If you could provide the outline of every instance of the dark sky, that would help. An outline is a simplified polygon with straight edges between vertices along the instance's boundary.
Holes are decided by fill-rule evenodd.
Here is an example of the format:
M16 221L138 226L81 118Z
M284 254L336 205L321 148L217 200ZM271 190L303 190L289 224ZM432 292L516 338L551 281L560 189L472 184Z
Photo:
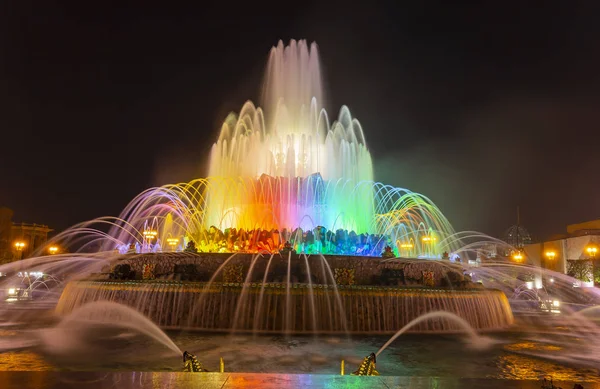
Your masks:
M318 2L194 2L197 6L179 9L165 4L113 2L73 2L6 0L0 3L0 204L15 209L15 221L45 223L59 230L93 217L117 214L135 195L150 186L186 180L205 175L207 153L227 112L239 110L246 99L258 99L268 51L279 39L304 38L319 44L330 108L335 114L344 103L362 123L375 162L377 180L426 194L443 210L457 230L472 229L498 236L515 221L517 204L521 207L522 221L537 239L566 230L564 225L600 217L599 130L600 116L600 11L596 1L489 2L485 5L451 5L446 2L367 2L359 7L348 1Z

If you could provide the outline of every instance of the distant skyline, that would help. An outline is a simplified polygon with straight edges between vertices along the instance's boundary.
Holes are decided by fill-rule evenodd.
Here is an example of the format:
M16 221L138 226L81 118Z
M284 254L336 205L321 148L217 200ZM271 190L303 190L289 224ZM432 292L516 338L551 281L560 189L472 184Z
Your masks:
M248 98L258 103L268 50L280 40L305 39L319 44L329 112L336 114L344 104L363 125L377 180L424 194L434 201L457 230L477 230L497 237L516 222L516 207L520 206L522 223L536 240L566 231L566 225L600 218L599 146L600 100L598 3L547 1L543 7L526 4L453 5L439 2L397 4L377 1L360 6L347 2L304 2L291 13L275 1L270 5L213 3L174 8L161 4L138 7L23 1L6 1L0 16L0 116L1 139L0 205L13 209L15 222L40 223L60 231L78 222L107 215L117 216L130 200L149 186L185 181L205 175L209 151L228 112L237 112Z

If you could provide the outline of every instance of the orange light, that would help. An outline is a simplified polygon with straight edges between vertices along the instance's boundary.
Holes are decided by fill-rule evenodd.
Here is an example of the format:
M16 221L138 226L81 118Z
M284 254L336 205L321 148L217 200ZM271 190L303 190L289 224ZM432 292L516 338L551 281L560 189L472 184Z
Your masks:
M176 238L169 238L168 237L167 242L170 246L176 246L178 242L178 239Z
M51 254L56 254L58 251L58 247L56 246L51 246L48 248L48 252Z
M512 258L516 261L518 262L522 261L524 257L522 253L519 251L517 251L517 252L513 254Z
M16 249L20 251L21 250L26 246L25 242L20 241L16 241L18 242L15 242L15 245Z
M144 230L143 232L143 236L148 240L152 240L152 239L156 238L157 234L157 231L155 230Z
M598 250L599 249L595 246L589 246L586 248L587 254L593 257L595 256Z
M557 254L555 251L551 250L547 251L546 251L545 255L548 259L552 260L555 259L555 258Z

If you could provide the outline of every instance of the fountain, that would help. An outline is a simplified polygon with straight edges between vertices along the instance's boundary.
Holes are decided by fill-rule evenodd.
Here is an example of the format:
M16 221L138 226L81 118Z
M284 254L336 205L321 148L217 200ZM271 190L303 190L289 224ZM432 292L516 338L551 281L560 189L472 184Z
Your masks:
M223 123L219 136L210 153L208 177L149 189L134 198L117 218L102 220L112 226L102 242L96 241L89 249L105 251L117 248L122 253L131 252L183 251L191 242L199 252L265 252L276 253L286 249L309 254L340 254L378 257L388 245L396 256L440 258L441 253L458 247L438 243L454 232L449 222L430 199L420 194L374 181L372 162L362 127L345 106L341 108L337 119L332 122L322 104L323 94L317 45L292 40L287 47L281 43L272 49L268 62L261 108L250 101L244 104L238 115L230 114Z
M110 226L106 234L94 233L89 241L78 243L82 251L114 252L112 263L117 265L107 278L69 282L55 310L63 315L89 302L106 300L132 306L164 328L264 333L393 333L426 312L442 310L458 315L475 329L487 330L505 328L514 320L504 292L485 289L468 281L461 269L442 259L441 252L456 251L461 246L450 224L432 201L422 195L373 181L372 161L360 123L343 107L333 124L321 104L323 95L317 47L302 41L291 41L288 47L281 43L270 52L261 108L248 101L237 115L228 116L210 153L209 178L148 189L132 200L118 218L97 220ZM452 320L428 320L410 328L414 331L439 332L460 330ZM56 238L64 244L96 230L85 222L74 229Z
M366 375L391 371L399 367L388 362L393 345L413 333L465 333L477 350L499 345L477 334L481 331L503 330L514 325L515 291L524 286L507 263L486 264L468 260L470 254L493 240L471 231L457 233L429 197L374 181L371 157L361 125L344 106L332 123L322 105L323 95L317 46L294 40L287 47L281 43L270 52L261 108L248 101L237 115L228 115L210 154L209 177L148 189L133 199L117 217L105 217L83 222L55 236L52 243L72 249L69 254L36 257L0 267L3 273L27 271L43 276L53 275L52 283L41 278L25 286L32 292L53 291L45 301L60 321L40 336L44 349L81 348L82 339L64 342L70 331L83 322L90 328L122 318L124 328L141 333L181 359L181 349L163 330L188 342L184 329L211 333L211 339L235 339L234 353L220 345L181 347L188 370L219 370L215 365L205 367L205 361L227 357L233 369L245 366L236 360L239 351L249 365L262 366L257 354L275 355L279 367L306 359L292 351L304 334L329 334L304 338L319 339L315 347L325 347L324 354L359 365L362 361L334 352L328 341L338 345L358 334L380 337L374 350L371 344L358 355L369 355L355 374ZM591 339L596 324L578 325L580 339ZM584 307L576 320L580 322L597 311ZM518 353L538 357L545 352L532 348ZM567 355L579 364L584 362L576 350ZM568 276L554 275L558 284L569 282ZM311 359L316 366L325 358L320 354ZM262 333L271 337L267 345L261 343ZM195 354L202 358L202 366L193 364ZM7 313L17 305L1 308ZM15 282L16 276L0 283Z

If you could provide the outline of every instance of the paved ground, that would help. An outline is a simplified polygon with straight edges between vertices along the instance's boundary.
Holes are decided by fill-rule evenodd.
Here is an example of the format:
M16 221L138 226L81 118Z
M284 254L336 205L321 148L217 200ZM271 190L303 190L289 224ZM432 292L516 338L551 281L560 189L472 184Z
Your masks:
M216 389L243 388L277 389L300 388L352 388L443 389L447 388L466 389L541 389L543 384L539 381L518 381L514 380L443 378L427 377L366 377L323 375L250 374L236 373L170 373L134 372L112 373L80 372L76 373L66 372L0 372L0 389L107 389L111 388L126 389L134 388L151 389L166 389L175 388L179 389L196 388ZM572 389L574 382L554 382L555 388ZM600 383L582 383L584 389L600 389Z

